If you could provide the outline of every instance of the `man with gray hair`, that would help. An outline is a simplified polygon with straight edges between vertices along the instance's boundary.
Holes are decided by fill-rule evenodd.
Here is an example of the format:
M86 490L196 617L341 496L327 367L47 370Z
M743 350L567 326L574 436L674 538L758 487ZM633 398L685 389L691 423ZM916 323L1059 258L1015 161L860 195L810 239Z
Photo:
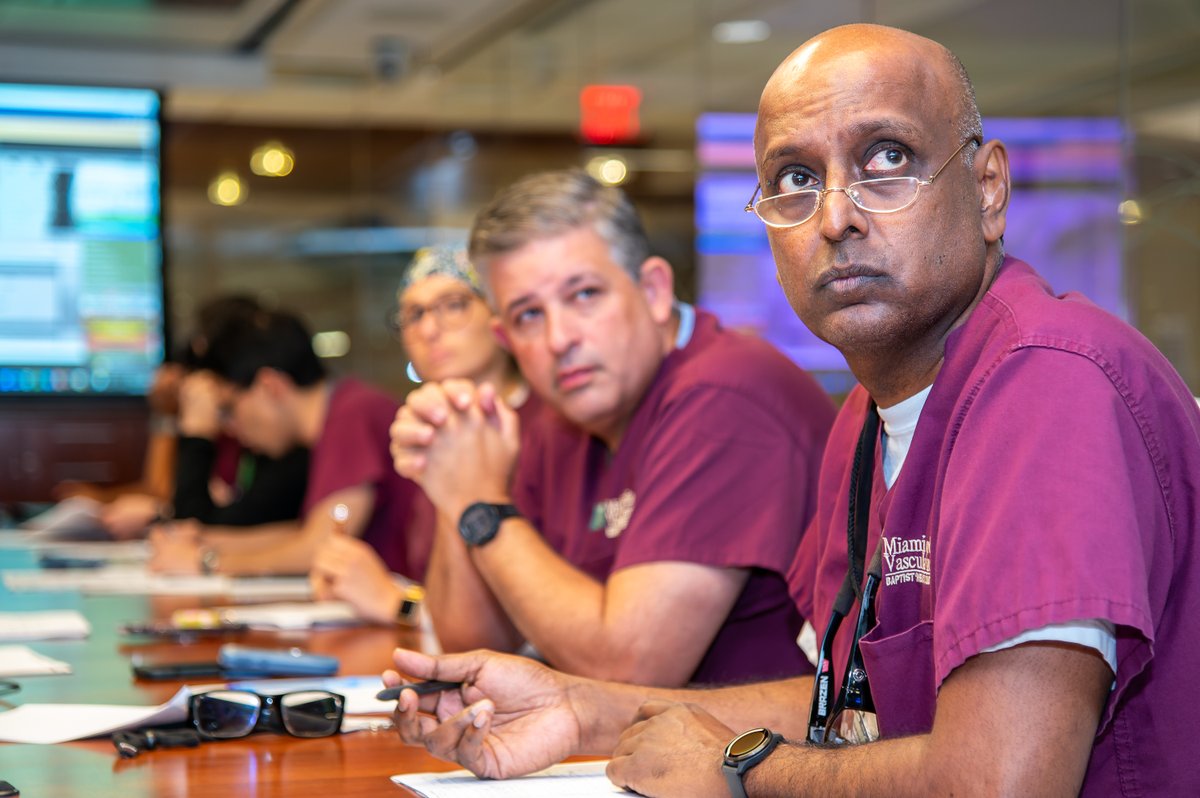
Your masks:
M421 483L441 518L427 578L427 601L439 639L447 650L485 647L511 651L528 642L549 662L572 673L644 684L722 683L801 673L809 667L793 643L801 625L787 594L784 571L812 513L816 471L833 412L831 403L816 382L763 341L722 329L714 317L675 300L671 266L652 254L637 213L621 190L603 186L577 169L535 175L515 183L480 212L471 234L470 253L497 311L496 331L512 352L531 387L551 407L518 440L517 417L488 387L450 381L419 388L400 411L392 431L396 469Z

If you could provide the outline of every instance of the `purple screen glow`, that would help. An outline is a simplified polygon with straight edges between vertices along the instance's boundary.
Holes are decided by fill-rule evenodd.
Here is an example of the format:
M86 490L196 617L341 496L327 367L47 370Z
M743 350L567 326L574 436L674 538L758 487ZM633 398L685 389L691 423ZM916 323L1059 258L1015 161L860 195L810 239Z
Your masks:
M985 138L1002 140L1007 146L1014 185L1007 220L1005 251L1032 264L1059 294L1076 290L1116 315L1129 320L1122 261L1122 238L1117 208L1122 198L1122 129L1118 120L1110 118L1067 118L985 119ZM779 288L764 226L753 214L742 212L756 185L752 143L754 116L749 114L705 114L697 122L697 159L700 166L695 198L700 305L716 313L727 325L763 336L816 376L831 393L844 393L854 383L839 352L810 333L795 316Z

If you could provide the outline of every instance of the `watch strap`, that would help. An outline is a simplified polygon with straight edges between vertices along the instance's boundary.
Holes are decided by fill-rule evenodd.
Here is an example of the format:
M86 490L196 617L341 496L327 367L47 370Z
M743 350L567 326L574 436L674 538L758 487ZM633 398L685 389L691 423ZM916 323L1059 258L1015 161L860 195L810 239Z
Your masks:
M723 764L722 769L729 791L731 798L748 798L742 779L742 773L734 766Z
M748 798L743 781L745 773L765 759L783 739L783 735L762 728L744 732L734 739L727 748L722 768L730 794L732 798ZM749 734L765 735L765 739L751 751L740 756L731 755L731 751L742 738Z
M487 544L496 536L502 523L509 518L520 517L520 513L512 503L476 502L466 508L459 520L459 532L469 547L477 547ZM491 522L487 528L479 528L481 518Z
M420 611L425 593L423 587L413 584L404 585L401 595L401 600L396 613L396 622L406 626L413 627L419 624Z

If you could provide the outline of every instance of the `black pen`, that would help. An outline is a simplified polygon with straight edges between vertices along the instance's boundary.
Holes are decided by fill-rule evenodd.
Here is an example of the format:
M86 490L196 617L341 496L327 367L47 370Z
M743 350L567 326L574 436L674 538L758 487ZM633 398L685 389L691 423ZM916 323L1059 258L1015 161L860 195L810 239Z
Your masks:
M402 684L387 688L377 693L376 698L382 701L397 700L402 690L411 690L419 695L426 695L442 691L458 689L462 686L461 682L433 680Z

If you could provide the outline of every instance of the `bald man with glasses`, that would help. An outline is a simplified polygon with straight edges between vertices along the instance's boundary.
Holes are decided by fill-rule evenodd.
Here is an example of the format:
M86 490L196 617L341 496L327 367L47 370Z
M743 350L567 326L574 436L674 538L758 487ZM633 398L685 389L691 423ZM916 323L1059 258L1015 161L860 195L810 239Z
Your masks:
M1079 295L1057 296L1030 266L1003 253L1010 182L1004 145L984 140L971 85L958 59L938 43L896 29L854 24L819 34L784 60L763 92L754 144L762 198L750 205L767 224L781 286L803 323L842 352L860 384L842 405L822 461L817 515L796 556L789 579L797 606L815 627L817 676L703 692L651 690L581 680L508 658L478 654L438 658L397 651L396 666L410 676L463 681L467 687L432 700L404 691L397 716L401 737L493 779L535 770L571 753L607 754L612 782L648 796L947 795L1198 795L1200 782L1191 708L1200 701L1198 530L1200 526L1200 412L1180 377L1147 340Z

